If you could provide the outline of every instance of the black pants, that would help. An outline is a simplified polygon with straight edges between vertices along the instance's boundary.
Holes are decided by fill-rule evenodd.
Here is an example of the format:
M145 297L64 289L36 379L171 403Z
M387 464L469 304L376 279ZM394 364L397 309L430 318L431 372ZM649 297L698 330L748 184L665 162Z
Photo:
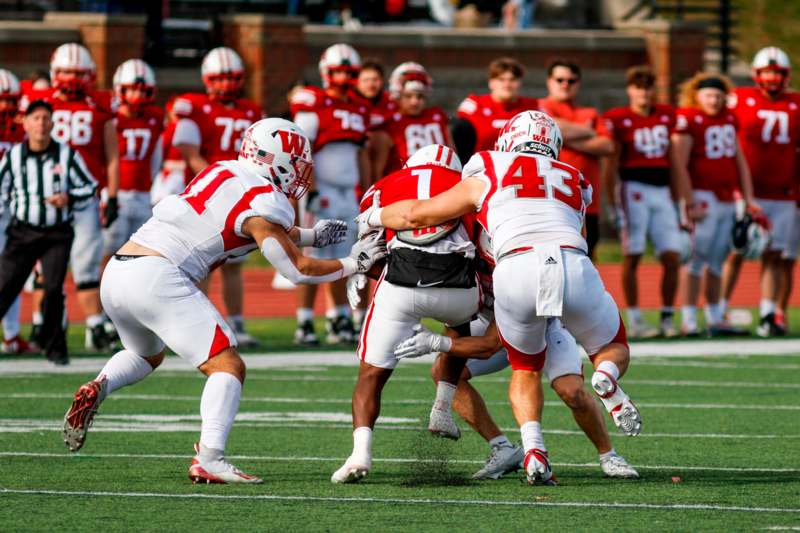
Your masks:
M594 261L594 251L599 239L599 215L595 214L588 214L585 216L586 234L586 238L588 249L588 257Z
M52 361L65 362L68 357L65 333L63 325L64 305L64 297L63 286L66 275L73 238L73 230L71 224L67 223L47 228L39 228L13 220L7 230L8 237L5 248L0 258L0 316L4 316L7 311L21 291L37 260L41 261L44 284L43 321L41 332L41 343L47 357Z

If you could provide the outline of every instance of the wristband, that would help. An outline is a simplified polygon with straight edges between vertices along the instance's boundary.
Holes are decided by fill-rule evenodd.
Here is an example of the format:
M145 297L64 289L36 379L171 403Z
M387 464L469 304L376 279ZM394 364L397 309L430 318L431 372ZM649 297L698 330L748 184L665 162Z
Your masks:
M338 259L342 265L342 278L346 278L358 272L358 266L356 260L350 257L346 257Z
M298 227L299 233L298 241L297 243L299 247L313 246L315 240L316 234L314 228L302 228Z

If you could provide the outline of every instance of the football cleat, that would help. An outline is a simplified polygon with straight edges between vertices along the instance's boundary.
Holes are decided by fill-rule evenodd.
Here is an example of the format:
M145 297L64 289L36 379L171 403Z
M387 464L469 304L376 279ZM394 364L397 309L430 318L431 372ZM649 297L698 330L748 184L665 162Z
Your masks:
M238 345L243 348L255 348L260 346L259 341L254 337L245 331L234 331L235 335Z
M81 449L84 444L87 433L93 422L94 417L100 405L107 395L107 379L103 376L98 380L93 380L81 386L76 393L72 405L64 417L63 440L71 452L75 452Z
M218 460L202 463L199 458L199 443L195 443L194 448L197 455L192 459L188 474L190 480L195 484L199 483L210 484L259 484L264 483L262 479L245 473L240 470L225 460L224 457Z
M528 451L525 455L523 463L527 477L527 482L531 485L557 486L557 480L551 469L548 456L548 452L534 448Z
M35 347L31 345L18 335L8 340L3 340L2 345L0 348L0 352L4 354L14 355L32 353L36 351Z
M85 327L85 349L91 351L105 351L111 348L111 340L103 324L102 323L92 327Z
M785 322L779 324L775 313L770 313L760 319L760 322L756 330L757 336L764 338L780 336L784 336L786 333Z
M719 337L742 336L749 336L750 332L743 328L736 327L725 321L723 321L716 324L710 325L707 332L709 337Z
M298 324L294 334L294 343L301 346L319 346L319 340L314 330L314 325L312 321L308 320Z
M429 432L436 436L458 441L461 435L460 430L454 420L450 411L441 410L435 407L431 409L428 428Z
M639 479L639 473L630 465L626 461L622 456L615 454L600 460L600 466L606 477L629 479Z
M354 461L350 458L348 458L344 465L332 474L331 479L331 483L344 484L357 483L369 473L370 465L365 466Z
M340 344L355 343L357 339L353 323L350 317L342 315L335 318L326 318L326 343L331 344Z
M521 447L510 444L497 445L492 446L492 450L483 467L471 477L476 480L487 479L491 479L496 480L508 473L514 472L519 469L524 458L524 451Z
M631 436L638 435L641 431L642 423L640 413L628 396L624 392L613 377L602 371L595 371L591 381L593 389L600 398L606 409L611 416L616 426L625 434Z
M631 323L627 330L629 338L640 339L648 339L657 337L659 334L659 330L643 321L632 322Z

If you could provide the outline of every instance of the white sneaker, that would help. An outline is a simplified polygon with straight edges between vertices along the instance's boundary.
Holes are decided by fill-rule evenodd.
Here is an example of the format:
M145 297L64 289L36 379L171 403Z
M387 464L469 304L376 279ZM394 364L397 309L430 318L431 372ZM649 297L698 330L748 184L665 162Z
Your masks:
M437 436L454 440L458 440L460 437L460 430L454 420L450 411L446 411L433 407L430 414L428 430L432 433Z
M677 338L680 334L679 330L674 326L672 318L661 320L660 327L660 336L667 338Z
M548 452L534 448L528 451L525 455L523 464L527 475L527 480L530 485L544 485L553 486L557 485L557 480L552 471L549 461Z
M632 322L627 330L629 338L640 339L647 339L657 337L659 334L659 330L643 321L638 322Z
M352 459L352 457L347 459L343 466L333 473L331 477L331 483L344 484L357 483L369 473L370 464L360 464Z
M202 463L197 455L192 460L188 473L189 479L195 484L199 483L212 484L259 484L264 483L262 479L245 473L240 470L228 462L223 458L219 460ZM199 444L195 443L195 452L199 454Z
M638 410L621 388L614 378L602 371L595 371L591 381L593 389L600 398L606 409L612 417L615 424L624 434L631 436L638 435L641 431L642 422L640 414Z
M600 460L600 465L602 470L607 477L630 479L639 479L639 473L631 466L630 466L622 456L616 454Z
M496 480L508 473L514 472L519 469L524 458L524 451L521 447L510 444L497 445L492 446L492 450L483 467L472 476L473 479L492 479Z

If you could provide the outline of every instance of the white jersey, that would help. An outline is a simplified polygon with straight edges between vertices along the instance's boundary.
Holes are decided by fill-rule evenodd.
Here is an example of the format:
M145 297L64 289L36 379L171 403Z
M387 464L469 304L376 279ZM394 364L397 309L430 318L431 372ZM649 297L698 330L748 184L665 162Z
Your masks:
M181 194L167 196L153 208L153 217L132 236L130 240L158 252L177 266L196 282L205 278L212 269L231 258L242 256L257 248L255 241L242 233L242 225L247 218L258 216L283 227L288 231L294 224L294 209L284 194L272 184L235 161L223 161L211 165L195 177Z
M542 155L489 151L475 153L463 169L462 179L476 178L486 183L486 188L477 207L478 221L486 230L491 238L493 257L499 258L508 252L521 247L531 247L537 244L556 244L563 247L575 248L587 252L587 244L581 233L586 206L590 200L591 188L578 170L569 165Z

